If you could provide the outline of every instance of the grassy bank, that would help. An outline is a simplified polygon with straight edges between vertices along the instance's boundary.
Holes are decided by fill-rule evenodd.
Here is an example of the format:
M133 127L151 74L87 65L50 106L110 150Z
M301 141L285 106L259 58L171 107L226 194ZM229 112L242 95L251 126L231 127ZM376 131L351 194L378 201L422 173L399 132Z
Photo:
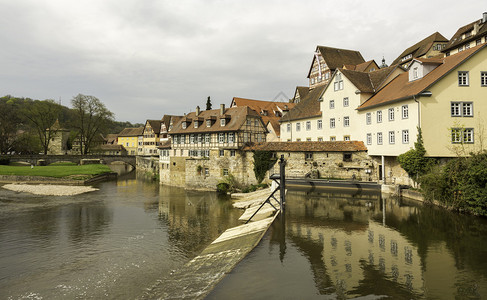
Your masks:
M89 177L109 172L112 172L108 166L99 164L92 164L90 165L58 165L40 166L36 166L32 168L29 166L10 166L0 165L0 175L32 176L53 177L55 178L72 177L78 176Z

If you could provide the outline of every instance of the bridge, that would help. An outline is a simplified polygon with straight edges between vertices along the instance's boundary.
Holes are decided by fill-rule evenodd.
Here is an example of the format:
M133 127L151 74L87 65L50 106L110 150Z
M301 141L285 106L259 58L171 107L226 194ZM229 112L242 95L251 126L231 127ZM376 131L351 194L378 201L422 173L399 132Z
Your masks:
M136 169L136 156L120 155L42 155L10 155L2 156L9 158L11 162L25 162L33 165L37 165L40 160L45 161L45 164L49 164L57 162L72 162L77 164L81 164L81 160L100 160L104 164L110 165L114 162L123 162L132 166Z

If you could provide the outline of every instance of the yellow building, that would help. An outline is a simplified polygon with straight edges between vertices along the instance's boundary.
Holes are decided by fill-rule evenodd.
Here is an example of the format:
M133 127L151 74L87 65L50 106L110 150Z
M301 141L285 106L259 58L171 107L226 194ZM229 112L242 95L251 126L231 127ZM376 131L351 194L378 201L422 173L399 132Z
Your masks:
M122 145L127 150L127 154L130 155L137 155L138 143L138 137L142 135L143 129L143 127L139 127L135 128L126 128L119 133L118 136L117 143L118 145Z

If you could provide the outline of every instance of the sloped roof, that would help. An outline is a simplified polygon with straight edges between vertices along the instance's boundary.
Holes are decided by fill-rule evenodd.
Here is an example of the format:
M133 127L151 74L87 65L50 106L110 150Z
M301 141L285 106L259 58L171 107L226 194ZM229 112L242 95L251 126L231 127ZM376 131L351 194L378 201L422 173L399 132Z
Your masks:
M204 133L217 132L235 131L239 130L246 121L247 116L252 116L257 117L262 121L260 114L251 109L247 106L241 107L233 107L225 109L224 115L220 115L220 109L201 111L197 117L195 111L188 114L183 118L174 124L170 134ZM228 122L224 126L220 126L220 120L225 118ZM207 127L205 122L209 119L213 120L211 125L213 126ZM198 119L200 123L198 128L194 128L194 121ZM185 130L182 127L182 122L189 122Z
M134 128L125 128L117 135L122 137L133 136L138 136L143 135L143 133L144 127L138 127Z
M305 86L298 86L297 85L296 90L299 94L300 98L303 98L307 96L310 90L309 87Z
M300 102L295 105L295 107L282 117L279 122L283 122L302 119L309 118L317 117L321 116L320 104L319 100L325 89L327 85L323 85L314 88L303 98L301 98Z
M155 134L160 134L160 127L162 120L148 120L147 119L146 124L149 123L151 127Z
M294 103L284 102L266 101L249 99L234 97L232 101L232 107L248 106L255 111L260 114L263 121L266 126L270 121L277 136L280 136L280 127L278 121L282 116L282 111L291 110L296 104ZM281 115L276 115L275 112L280 112Z
M316 141L308 141L304 142L273 142L255 143L255 144L246 146L243 150L252 151L263 151L286 152L350 152L367 151L366 147L362 141L324 141L320 142Z
M387 67L374 71L370 72L356 71L344 69L338 69L341 73L349 79L361 92L368 93L373 93L377 91L385 80L399 65L392 65L394 66Z
M482 19L478 20L464 26L460 27L450 40L447 45L442 51L445 52L457 47L466 42L469 41L475 40L482 36L487 35L487 23L482 23ZM464 33L471 32L476 24L477 24L479 28L476 34L464 39L461 38Z
M434 42L449 42L446 38L438 32L435 32L417 43L411 46L402 52L391 64L403 64L410 61L414 58L419 57L426 54L431 47L432 47ZM412 58L401 62L401 59L410 54L412 54Z
M104 144L99 146L99 149L106 151L122 151L126 149L122 146L124 145L112 144Z
M325 62L330 70L333 71L338 68L340 68L346 65L357 65L365 62L365 61L360 52L355 50L350 50L330 47L322 46L317 46L316 50L320 52ZM309 78L311 73L314 61L317 57L315 55L310 67L307 78Z
M163 149L170 149L171 147L171 139L168 139L168 140L161 142L159 146L156 148Z
M362 104L357 110L361 110L376 107L388 103L405 99L409 99L418 94L426 90L461 64L472 56L486 48L487 44L481 44L481 45L471 48L450 56L443 58L441 64L422 78L410 82L408 72L399 75L373 96Z
M107 143L110 144L114 144L116 142L118 135L116 134L107 134L105 137Z
M344 65L343 68L349 70L357 71L361 72L365 72L372 64L374 65L376 70L380 68L379 67L376 63L375 60L369 60L369 61L355 65Z

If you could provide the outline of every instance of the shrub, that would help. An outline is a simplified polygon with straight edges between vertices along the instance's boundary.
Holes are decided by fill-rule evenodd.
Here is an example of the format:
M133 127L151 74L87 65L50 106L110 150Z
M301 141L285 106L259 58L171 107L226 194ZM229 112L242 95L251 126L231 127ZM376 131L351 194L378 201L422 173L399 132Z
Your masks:
M0 165L9 165L10 161L10 158L6 157L0 157Z
M278 159L272 158L272 152L270 151L255 151L253 155L254 159L254 173L258 183L260 184L264 178L267 171L274 165L277 160Z

